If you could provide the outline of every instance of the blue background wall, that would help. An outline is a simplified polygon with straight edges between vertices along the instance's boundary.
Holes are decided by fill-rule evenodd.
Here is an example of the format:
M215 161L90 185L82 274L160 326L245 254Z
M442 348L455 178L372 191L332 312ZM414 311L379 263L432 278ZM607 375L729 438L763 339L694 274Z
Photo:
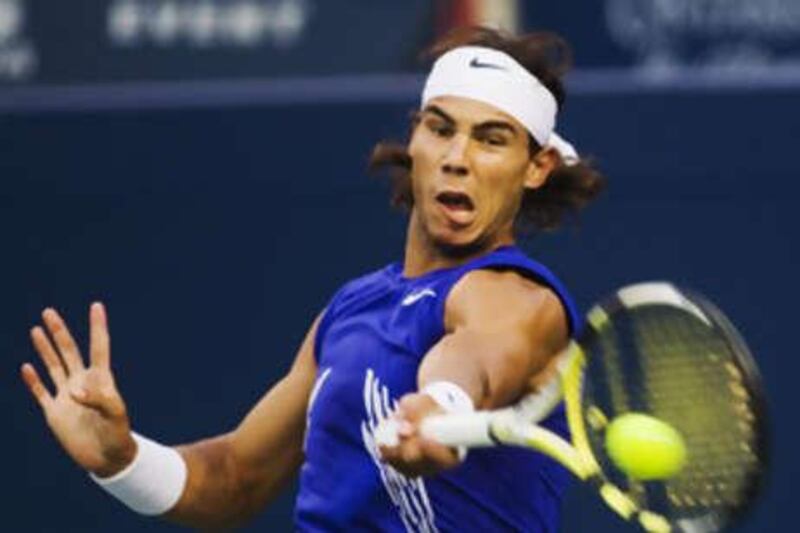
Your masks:
M374 140L402 136L412 100L402 102L365 104L273 106L164 111L0 115L0 289L0 408L5 428L0 451L7 462L2 477L6 531L168 531L175 528L136 517L93 486L57 447L16 372L21 362L35 358L26 336L43 306L56 306L85 340L87 305L96 298L108 302L113 339L113 363L137 430L168 443L184 442L230 429L290 363L308 324L341 282L401 256L405 218L389 210L385 185L365 175L364 164ZM800 460L794 452L800 443L796 422L795 382L800 366L791 336L798 298L796 209L799 91L729 91L721 93L697 92L578 95L569 102L560 128L610 176L610 189L585 215L579 230L569 229L533 240L530 251L560 273L584 307L618 284L665 277L703 290L727 310L748 339L762 367L772 411L774 472L755 514L739 531L786 531L791 518ZM624 530L602 506L579 488L570 495L565 512L565 532ZM252 531L289 531L293 496L290 491L256 520Z

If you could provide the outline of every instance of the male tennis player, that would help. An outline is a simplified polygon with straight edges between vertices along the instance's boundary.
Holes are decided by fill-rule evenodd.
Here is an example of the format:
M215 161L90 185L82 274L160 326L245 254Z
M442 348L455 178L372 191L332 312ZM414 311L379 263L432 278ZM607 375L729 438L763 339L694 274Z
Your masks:
M22 377L42 408L51 430L71 457L90 472L96 482L135 511L204 529L236 526L260 511L299 471L296 528L302 531L554 531L566 475L554 462L530 452L512 449L473 450L468 455L420 437L418 422L432 413L499 407L513 402L532 388L575 329L579 318L564 287L545 267L527 258L515 246L515 229L526 220L544 228L557 225L562 216L582 206L599 190L601 179L554 135L556 114L563 97L559 39L542 33L516 38L476 28L451 35L433 49L437 59L427 79L407 146L378 145L373 162L397 164L395 200L410 209L404 260L352 281L339 290L311 327L288 374L266 394L232 433L173 448L131 432L125 405L113 382L105 309L99 303L91 305L88 367L64 322L52 308L43 312L44 327L32 328L32 340L57 390L50 393L31 364L23 365ZM400 436L396 446L376 445L375 430L387 417L394 417ZM565 433L562 411L544 424Z

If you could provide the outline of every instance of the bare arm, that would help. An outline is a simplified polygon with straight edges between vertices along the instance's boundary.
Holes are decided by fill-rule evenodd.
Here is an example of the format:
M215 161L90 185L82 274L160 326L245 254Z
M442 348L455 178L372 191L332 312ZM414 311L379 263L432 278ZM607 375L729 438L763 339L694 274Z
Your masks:
M551 290L524 278L517 273L480 270L466 275L452 290L446 306L445 319L445 336L425 355L418 372L418 389L434 382L445 381L456 384L468 394L478 409L490 409L508 405L533 388L537 379L550 368L555 355L565 347L568 341L568 328L562 304ZM407 475L426 475L459 464L454 450L419 437L419 424L423 418L442 409L429 395L416 393L401 398L398 416L407 423L401 425L399 446L381 448L383 458Z
M478 408L489 409L507 405L516 400L528 389L531 379L547 367L552 358L566 346L568 339L567 323L562 304L552 291L514 273L479 270L469 274L455 286L447 303L445 318L446 335L428 352L419 369L418 384L420 388L433 381L446 380L457 384L469 394Z
M220 436L177 448L187 464L187 482L177 504L164 516L169 520L204 529L230 527L244 522L264 506L287 482L301 464L306 405L315 378L316 364L313 355L313 341L316 331L316 321L306 336L290 372L267 393L234 431ZM131 435L126 406L116 387L110 364L110 340L103 305L93 304L90 315L90 357L87 365L65 323L53 309L43 312L44 328L36 326L31 332L32 340L52 381L55 392L50 392L33 366L26 363L22 369L22 377L43 411L46 421L63 448L77 464L103 478L119 472L132 462L138 447Z

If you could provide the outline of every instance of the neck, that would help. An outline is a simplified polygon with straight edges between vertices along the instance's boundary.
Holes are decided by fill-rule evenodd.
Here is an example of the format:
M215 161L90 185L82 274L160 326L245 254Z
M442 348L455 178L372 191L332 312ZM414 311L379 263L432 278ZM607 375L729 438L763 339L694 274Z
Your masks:
M510 230L505 238L495 239L490 243L478 244L457 248L450 248L444 247L434 242L417 218L416 211L412 211L407 230L403 275L410 278L417 277L435 270L459 266L503 246L515 244Z

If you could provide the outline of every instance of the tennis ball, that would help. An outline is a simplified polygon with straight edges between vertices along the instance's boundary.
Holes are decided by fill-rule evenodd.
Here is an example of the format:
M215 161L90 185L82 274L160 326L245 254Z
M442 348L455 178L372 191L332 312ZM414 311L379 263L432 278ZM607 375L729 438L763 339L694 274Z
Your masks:
M606 429L605 444L607 452L618 468L634 479L646 481L663 479L671 477L678 473L686 463L687 451L683 438L675 428L657 418L641 413L628 413L615 418Z

